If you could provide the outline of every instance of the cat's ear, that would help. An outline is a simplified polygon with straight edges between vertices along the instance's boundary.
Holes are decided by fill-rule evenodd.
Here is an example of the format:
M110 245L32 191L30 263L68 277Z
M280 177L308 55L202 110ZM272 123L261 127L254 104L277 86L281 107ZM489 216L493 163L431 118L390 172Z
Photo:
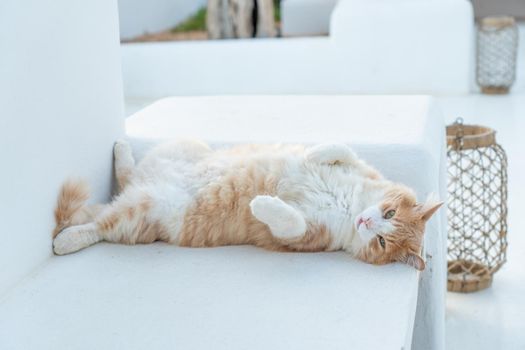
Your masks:
M421 256L414 254L411 253L402 260L402 262L406 263L406 264L415 268L420 271L423 271L425 268L425 262Z
M429 220L432 216L444 203L443 201L438 200L436 196L434 194L430 194L425 203L425 204L421 205L420 209L421 215L421 219L425 222Z

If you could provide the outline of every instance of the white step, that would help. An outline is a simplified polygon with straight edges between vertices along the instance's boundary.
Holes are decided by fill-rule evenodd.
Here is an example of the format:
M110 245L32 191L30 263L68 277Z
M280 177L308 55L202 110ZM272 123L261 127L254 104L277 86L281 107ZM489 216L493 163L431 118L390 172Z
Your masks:
M55 257L15 289L0 305L0 348L4 350L25 349L53 350L62 349L90 350L119 349L133 350L190 349L244 350L293 349L409 349L417 293L417 276L416 271L401 265L379 267L361 264L340 253L306 254L275 253L249 247L233 247L206 249L177 248L163 244L130 247L103 243L69 256Z
M349 144L364 158L379 169L387 178L405 183L415 189L421 201L432 192L446 198L445 176L444 121L431 98L424 96L219 96L215 97L174 97L160 100L127 119L127 132L132 141L136 158L140 159L153 144L167 138L194 137L211 143L214 147L247 142L278 142L299 143L344 142ZM445 281L445 211L441 211L427 224L425 238L425 257L428 266L421 276L412 343L415 349L442 349L444 345ZM372 307L376 298L389 298L392 292L401 300L407 297L401 283L398 288L382 283L384 276L380 272L368 275L368 282L382 286L379 291L370 287L370 293L378 293L382 296L359 297L363 304ZM406 307L400 315L395 308L373 309L378 321L397 318L414 320L413 309ZM348 324L359 327L361 317L357 315L347 323L341 323L340 333L348 332ZM359 334L364 339L378 337L376 333L384 328L379 326ZM395 333L406 334L411 330L403 323L399 323ZM284 303L283 307L292 315L295 308ZM400 348L393 338L388 344L394 349ZM335 339L330 345L337 348L339 342ZM351 287L346 296L354 297ZM316 294L317 286L312 286L312 292ZM340 261L346 267L347 260ZM367 265L356 263L366 269ZM313 302L324 302L316 298ZM397 277L404 279L401 272ZM303 322L298 316L297 323Z
M406 265L371 266L355 260L343 253L276 253L250 247L233 247L202 249L180 248L162 244L129 247L110 244L99 244L69 256L53 257L0 300L0 350L27 349L218 349L375 349L441 349L443 344L445 276L443 222L436 216L427 225L425 245L427 268L421 275ZM421 198L429 192L442 192L443 122L429 98L420 96L243 96L224 97L172 98L162 100L128 118L127 129L139 159L151 144L170 137L198 137L216 145L243 142L349 142L365 158L378 167L386 176L413 186Z

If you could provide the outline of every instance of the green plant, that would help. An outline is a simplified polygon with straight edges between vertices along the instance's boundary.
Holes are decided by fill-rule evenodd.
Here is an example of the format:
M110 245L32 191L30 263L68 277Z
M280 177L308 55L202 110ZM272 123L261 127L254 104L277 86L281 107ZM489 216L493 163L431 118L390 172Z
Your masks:
M197 31L206 31L206 9L207 8L203 7L194 14L171 30L174 33L182 32Z
M186 32L195 31L206 31L206 7L203 7L194 14L175 27L171 31L174 33ZM274 13L275 21L279 23L281 14L280 7L280 0L274 0Z
M274 0L274 16L275 20L277 23L280 22L281 18L281 9L280 4L281 0Z

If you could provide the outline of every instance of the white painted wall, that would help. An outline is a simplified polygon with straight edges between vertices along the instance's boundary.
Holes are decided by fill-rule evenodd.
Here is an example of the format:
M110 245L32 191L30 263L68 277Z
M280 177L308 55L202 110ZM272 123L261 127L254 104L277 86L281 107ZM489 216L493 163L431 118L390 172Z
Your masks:
M474 17L471 3L467 0L374 0L340 0L333 12L330 24L330 35L339 56L343 57L347 64L345 74L360 83L360 87L366 91L382 90L395 93L420 92L435 94L462 94L470 92L472 67L472 45L474 41ZM425 91L416 91L426 87Z
M178 95L269 94L426 94L444 95L469 93L472 85L474 28L472 8L468 0L401 0L393 2L388 0L351 0L339 2L331 18L331 37L293 38L128 44L123 45L123 70L125 94L127 99L155 98Z
M290 38L285 39L267 39L225 40L161 43L123 44L122 51L123 75L126 98L159 97L178 95L266 94L298 94L337 93L342 87L337 63L331 53L333 49L328 38Z
M197 11L197 10L206 5L207 0L118 0L120 21L120 32L121 38L125 39L144 34L168 29L173 27Z
M281 32L283 36L297 36L326 35L329 33L330 19L332 13L336 5L339 0L281 0Z
M0 244L0 294L51 256L51 231L54 225L53 211L59 186L67 176L75 175L87 178L93 186L94 200L106 200L110 194L112 153L112 143L123 131L123 109L117 4L115 0L72 1L68 0L1 0L0 5Z

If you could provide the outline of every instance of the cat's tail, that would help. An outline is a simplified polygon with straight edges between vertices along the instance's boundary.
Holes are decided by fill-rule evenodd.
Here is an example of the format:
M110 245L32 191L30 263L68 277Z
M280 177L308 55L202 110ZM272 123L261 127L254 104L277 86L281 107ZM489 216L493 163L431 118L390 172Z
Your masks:
M62 230L70 226L89 221L89 210L86 205L86 201L89 199L90 191L88 184L82 180L76 180L69 179L62 186L57 201L57 205L54 211L56 226L52 234L53 238L57 236Z

